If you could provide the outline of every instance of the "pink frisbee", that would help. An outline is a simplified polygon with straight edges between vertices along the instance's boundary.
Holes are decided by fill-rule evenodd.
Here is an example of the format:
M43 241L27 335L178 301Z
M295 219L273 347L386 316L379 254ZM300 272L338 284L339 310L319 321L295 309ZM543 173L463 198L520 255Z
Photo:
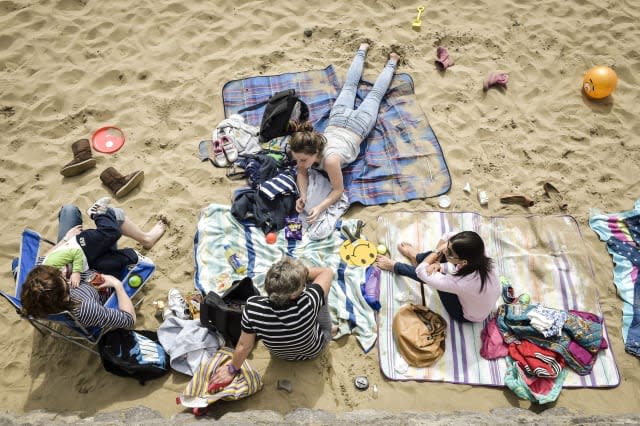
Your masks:
M106 126L97 130L92 136L92 146L98 152L110 154L116 152L124 145L125 137L122 130L114 126Z

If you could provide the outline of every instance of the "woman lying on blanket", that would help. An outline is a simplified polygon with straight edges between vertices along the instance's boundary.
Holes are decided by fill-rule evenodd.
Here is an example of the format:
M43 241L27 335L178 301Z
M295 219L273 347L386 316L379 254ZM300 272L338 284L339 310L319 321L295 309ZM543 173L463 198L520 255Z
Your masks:
M119 275L129 264L136 264L140 255L133 249L127 248L119 250L114 247L122 234L137 241L145 248L150 249L164 233L164 224L159 221L149 232L144 232L124 214L122 209L109 207L110 199L106 197L97 201L86 213L95 221L96 229L82 229L82 217L79 209L72 205L64 205L59 212L59 224L58 243L47 252L42 263L31 270L22 286L21 297L24 312L35 317L42 317L64 311L70 311L84 327L96 326L108 328L131 328L135 322L136 317L134 308L120 280L112 275ZM91 284L81 280L81 274L91 269L103 273L104 282L96 288ZM97 290L113 288L118 301L118 309L111 309L103 306L107 295Z
M398 245L399 252L411 261L411 265L394 261L386 256L378 255L376 264L380 269L406 276L435 288L438 292L440 300L452 319L465 322L482 322L494 309L501 292L501 286L492 259L486 256L484 242L478 234L472 231L464 231L459 233L447 233L442 236L435 250L420 253L409 243L403 242ZM447 270L453 268L453 273L449 274Z
M354 107L357 88L362 74L365 57L369 47L368 43L362 43L359 48L348 71L345 83L331 110L328 125L323 135L314 131L310 123L292 124L293 130L289 145L293 157L297 163L297 181L300 195L297 201L296 210L300 213L306 210L308 223L314 223L324 211L340 199L344 191L342 168L356 160L360 150L360 145L374 127L381 102L391 82L400 57L397 53L391 51L387 64L377 79L372 89L356 110ZM307 205L307 192L309 180L308 171L313 165L326 172L332 187L331 192L316 206Z

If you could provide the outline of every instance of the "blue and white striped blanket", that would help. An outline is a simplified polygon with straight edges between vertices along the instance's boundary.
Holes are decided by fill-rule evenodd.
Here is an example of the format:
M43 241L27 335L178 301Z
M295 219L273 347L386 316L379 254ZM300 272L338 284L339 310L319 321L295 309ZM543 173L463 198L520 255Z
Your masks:
M339 248L344 240L338 231L334 231L329 237L321 241L311 241L305 235L301 241L290 241L285 238L283 229L277 233L277 241L272 246L266 243L264 233L253 225L240 223L230 214L230 206L212 204L202 210L198 221L194 244L196 269L195 280L195 287L204 293L217 290L217 282L221 274L230 274L232 280L243 278L233 272L225 257L223 246L226 242L247 263L247 275L251 276L257 288L264 294L264 278L271 265L286 255L302 260L307 266L326 266L337 272L329 296L329 307L334 325L338 324L338 333L336 338L353 333L365 352L372 348L377 338L377 327L373 310L368 306L361 293L359 285L365 281L365 268L346 267L339 255ZM337 226L346 225L355 230L356 220L351 219L340 222Z

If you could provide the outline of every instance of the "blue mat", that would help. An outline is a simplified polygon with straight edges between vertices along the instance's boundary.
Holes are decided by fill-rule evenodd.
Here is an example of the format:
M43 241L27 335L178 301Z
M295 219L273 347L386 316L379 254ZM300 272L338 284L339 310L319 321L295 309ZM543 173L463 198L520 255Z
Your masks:
M438 196L449 191L451 184L451 178L438 140L415 97L413 79L407 74L400 73L395 75L390 88L382 102L376 125L371 133L361 146L361 151L356 161L343 169L345 189L351 203L367 205L385 204ZM231 81L225 84L222 93L226 118L245 107L266 101L271 95L281 90L293 88L310 109L310 119L316 130L322 132L327 124L331 108L341 88L333 66L324 69L270 76L260 76ZM264 107L243 114L247 123L259 126ZM356 101L358 106L374 84L361 80Z

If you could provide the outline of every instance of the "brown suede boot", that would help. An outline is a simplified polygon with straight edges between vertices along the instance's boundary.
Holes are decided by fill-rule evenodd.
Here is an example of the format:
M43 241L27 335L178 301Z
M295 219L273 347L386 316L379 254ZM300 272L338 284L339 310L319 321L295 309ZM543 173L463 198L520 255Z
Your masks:
M96 166L96 160L92 157L92 153L90 143L88 139L80 139L72 144L72 151L74 155L73 160L65 165L60 172L63 176L68 177L77 175L91 168Z
M126 195L138 186L142 181L144 177L144 173L142 170L134 172L128 175L124 176L117 171L114 167L109 167L103 171L100 176L101 181L113 192L117 199Z

